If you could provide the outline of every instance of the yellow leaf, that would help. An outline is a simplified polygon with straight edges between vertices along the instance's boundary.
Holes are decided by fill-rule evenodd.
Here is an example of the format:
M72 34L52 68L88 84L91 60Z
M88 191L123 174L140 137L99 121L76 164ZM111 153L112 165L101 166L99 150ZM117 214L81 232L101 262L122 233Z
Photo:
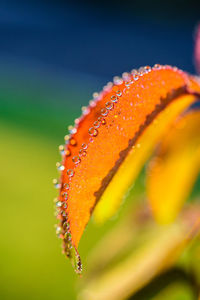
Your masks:
M144 132L138 139L136 144L129 153L110 183L106 190L104 192L100 200L95 209L94 214L95 220L98 222L103 222L107 219L111 217L118 209L125 194L138 175L138 174L146 161L150 156L155 146L163 137L169 130L172 124L179 114L185 110L194 100L194 96L190 95L181 96L173 102L163 111L158 115L154 122L149 125Z
M192 188L200 168L200 111L192 111L177 121L162 141L162 142L158 150L157 156L151 161L148 173L147 184L147 190L149 199L154 215L158 222L163 223L171 222L175 219Z

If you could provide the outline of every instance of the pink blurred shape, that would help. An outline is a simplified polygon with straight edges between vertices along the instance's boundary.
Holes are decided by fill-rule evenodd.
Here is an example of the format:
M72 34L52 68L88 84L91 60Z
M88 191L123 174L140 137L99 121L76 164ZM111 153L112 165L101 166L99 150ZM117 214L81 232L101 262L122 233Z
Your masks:
M194 56L196 69L198 74L200 74L200 22L197 26L196 30L195 39L195 43Z

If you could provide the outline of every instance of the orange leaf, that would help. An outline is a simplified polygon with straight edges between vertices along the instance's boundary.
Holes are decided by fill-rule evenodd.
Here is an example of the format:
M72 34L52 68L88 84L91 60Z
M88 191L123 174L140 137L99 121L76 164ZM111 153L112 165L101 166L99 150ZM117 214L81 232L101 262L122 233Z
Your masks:
M63 163L57 167L62 170L61 179L61 186L59 200L56 205L59 207L58 219L60 219L59 234L64 242L64 250L67 255L72 258L77 273L81 271L81 264L77 249L78 244L84 230L90 218L92 211L113 178L140 137L155 119L168 105L176 100L180 100L182 96L192 94L198 93L200 88L195 79L190 80L189 76L181 70L167 66L155 65L152 69L148 67L141 68L128 75L125 81L117 79L117 82L113 85L108 85L104 91L95 99L85 111L82 117L75 121L75 128L71 128L72 134L66 137L67 145L60 149L63 155ZM190 96L188 105L197 100L195 96ZM135 167L129 165L129 169ZM118 183L120 187L120 181Z

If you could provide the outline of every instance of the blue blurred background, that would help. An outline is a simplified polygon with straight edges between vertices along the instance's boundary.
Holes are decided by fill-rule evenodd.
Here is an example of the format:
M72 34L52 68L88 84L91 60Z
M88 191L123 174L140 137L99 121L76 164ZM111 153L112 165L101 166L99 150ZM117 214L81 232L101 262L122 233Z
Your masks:
M54 220L52 199L56 194L52 187L52 178L58 176L54 163L60 159L57 148L63 141L67 128L81 112L80 106L87 104L93 92L98 91L114 76L138 67L155 63L175 65L191 73L195 72L193 62L194 30L200 18L200 2L192 0L188 1L175 0L163 1L82 1L0 0L0 130L1 200L0 223L1 233L0 250L1 264L0 299L75 299L76 287L76 277L69 263L61 254L60 242L55 237ZM87 253L106 229L95 228L93 224L88 224L87 241L83 239L80 246L80 251L85 262Z

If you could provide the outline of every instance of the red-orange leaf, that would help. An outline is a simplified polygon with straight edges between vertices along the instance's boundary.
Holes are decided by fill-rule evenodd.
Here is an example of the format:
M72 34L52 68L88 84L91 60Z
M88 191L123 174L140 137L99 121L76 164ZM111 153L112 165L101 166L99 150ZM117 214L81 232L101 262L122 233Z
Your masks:
M173 101L180 98L180 96L199 92L199 86L194 78L191 81L187 74L175 68L168 66L155 65L152 69L149 67L140 68L139 71L134 71L127 76L126 80L119 80L113 85L109 84L103 92L99 95L96 98L85 111L82 117L75 121L75 127L71 129L71 135L66 137L66 146L60 149L63 156L63 160L62 165L57 167L62 171L60 194L57 204L59 208L58 219L60 219L59 235L64 240L64 250L66 254L74 260L76 271L80 273L81 267L80 260L76 249L85 227L90 218L92 211L111 181L113 177L123 163L128 154L138 139L161 111ZM188 103L195 101L197 97L193 96Z

